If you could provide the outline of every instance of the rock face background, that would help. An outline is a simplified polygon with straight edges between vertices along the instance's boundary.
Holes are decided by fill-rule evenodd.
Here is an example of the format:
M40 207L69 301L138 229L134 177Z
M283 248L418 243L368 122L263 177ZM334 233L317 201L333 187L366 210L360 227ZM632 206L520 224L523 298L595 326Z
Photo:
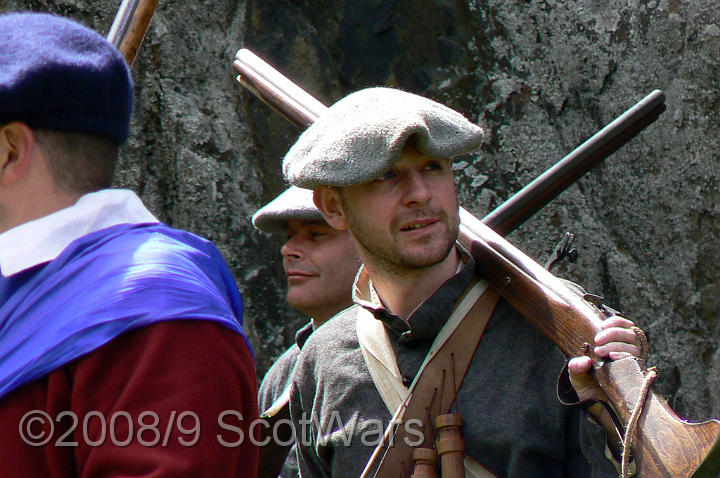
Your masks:
M652 345L651 363L660 367L659 389L678 413L694 420L720 416L720 354L718 350L720 299L719 141L720 9L705 0L512 1L484 0L289 1L161 0L133 70L137 90L132 137L123 150L116 185L136 190L154 213L170 224L214 239L233 269L246 306L246 328L254 346L260 375L291 341L294 331L305 320L285 306L278 240L254 230L249 219L253 212L285 188L280 171L281 158L300 132L237 84L231 63L237 49L246 45L328 105L353 90L376 85L396 86L437 99L484 125L490 134L483 153L458 164L456 171L462 206L482 217L652 90L665 90L667 110L654 124L578 182L508 238L542 263L565 231L573 232L580 257L576 263L559 265L555 273L578 282L645 328ZM0 11L27 10L54 12L75 18L106 35L120 2L104 0L3 0Z

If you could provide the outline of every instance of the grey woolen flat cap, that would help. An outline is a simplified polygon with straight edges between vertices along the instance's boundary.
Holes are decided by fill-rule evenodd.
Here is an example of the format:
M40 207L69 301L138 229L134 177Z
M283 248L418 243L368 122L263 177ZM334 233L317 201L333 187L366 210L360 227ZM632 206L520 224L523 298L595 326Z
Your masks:
M458 112L427 98L392 88L376 87L353 92L327 109L300 137L285 156L283 163L283 172L286 180L296 186L311 189L321 185L336 186L348 186L370 181L389 169L400 157L404 144L411 138L421 153L434 158L450 158L472 152L480 148L484 137L483 129L470 121Z
M296 219L310 221L320 221L324 220L323 216L313 203L313 191L292 186L285 191L273 200L261 208L252 216L252 222L255 227L263 232L274 233L283 233L289 220Z

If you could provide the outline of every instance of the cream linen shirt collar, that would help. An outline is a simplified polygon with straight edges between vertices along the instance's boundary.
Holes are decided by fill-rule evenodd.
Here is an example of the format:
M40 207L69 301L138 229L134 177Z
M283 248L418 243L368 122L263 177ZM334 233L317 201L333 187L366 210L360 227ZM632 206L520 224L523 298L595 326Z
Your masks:
M363 307L377 312L386 308L375 288L369 272L362 263L354 281L352 293L352 298L355 303ZM461 260L457 267L456 274L459 274L463 268L471 261L470 255L463 247L458 244L457 249L460 254Z
M93 232L120 224L158 223L158 221L145 207L139 197L133 191L120 189L107 189L84 195L73 205L38 219L23 224L0 234L0 271L5 278L37 265L54 260L71 242Z

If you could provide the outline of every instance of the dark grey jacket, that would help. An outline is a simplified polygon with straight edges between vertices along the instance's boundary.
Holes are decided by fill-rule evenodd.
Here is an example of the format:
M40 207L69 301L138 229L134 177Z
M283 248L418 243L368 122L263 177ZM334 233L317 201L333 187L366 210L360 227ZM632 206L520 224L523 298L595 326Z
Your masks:
M295 336L296 342L277 359L266 373L259 388L258 395L258 399L260 414L268 409L283 393L286 387L290 385L297 358L305 342L313 331L312 322L309 322L298 331ZM279 478L293 478L299 476L297 457L294 445L289 453L280 473Z
M556 392L558 374L565 362L559 351L508 304L501 300L487 327L458 395L458 410L463 417L466 452L499 477L565 477L582 478L618 475L611 464L603 458L604 441L600 430L593 425L591 443L595 443L590 460L597 464L593 468L581 449L581 422L587 422L578 408L560 405ZM391 417L373 383L359 347L356 330L356 316L359 306L355 305L339 314L312 335L299 355L291 391L291 414L296 427L299 463L302 477L336 477L358 478ZM475 266L471 263L449 280L410 317L411 329L401 320L385 311L375 311L375 317L384 322L396 351L398 367L407 385L412 381L436 335L447 319L456 301L469 284Z

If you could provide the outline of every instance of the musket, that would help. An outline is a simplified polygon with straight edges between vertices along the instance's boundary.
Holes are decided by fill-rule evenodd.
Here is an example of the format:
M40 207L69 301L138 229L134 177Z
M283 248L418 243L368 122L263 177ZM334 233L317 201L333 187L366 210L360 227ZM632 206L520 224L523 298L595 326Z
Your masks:
M654 90L643 99L603 128L550 168L483 218L484 223L500 234L507 235L595 166L622 146L659 117L665 110L665 94L659 90ZM242 48L237 53L233 64L239 75L236 80L252 93L300 129L306 129L327 107L248 49Z
M720 471L720 421L710 420L700 423L689 423L678 417L662 398L649 387L648 370L635 357L604 362L592 355L595 335L600 331L604 313L569 289L558 279L492 229L508 233L593 167L636 135L664 111L664 93L656 90L602 129L481 221L462 208L459 242L473 255L479 272L496 291L557 346L568 357L591 355L594 377L608 397L610 406L621 422L622 434L630 421L635 423L628 439L639 477L690 477L697 478L716 477ZM240 49L233 64L239 74L238 81L301 129L307 127L325 110L325 106L247 49ZM412 459L410 447L388 446L376 477L406 476ZM394 435L388 443L400 443L400 437Z
M144 38L150 21L158 3L158 0L123 0L115 17L107 37L108 41L122 53L128 65L132 66L140 46Z

